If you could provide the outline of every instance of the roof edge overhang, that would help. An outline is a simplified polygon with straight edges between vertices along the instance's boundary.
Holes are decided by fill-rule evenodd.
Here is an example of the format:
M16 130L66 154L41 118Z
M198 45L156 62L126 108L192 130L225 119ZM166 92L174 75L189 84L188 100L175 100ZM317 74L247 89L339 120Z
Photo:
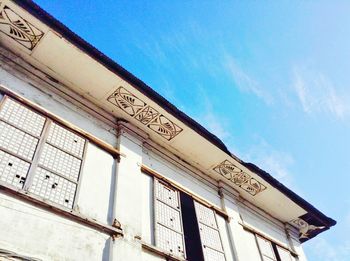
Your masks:
M303 217L307 223L319 225L325 227L310 235L308 239L312 238L321 232L328 229L336 224L336 221L328 217L305 200L288 188L274 178L268 173L251 163L242 161L232 154L221 140L193 119L180 110L175 106L145 83L93 46L72 31L52 16L31 0L11 0L18 5L59 34L72 44L112 72L116 74L129 83L137 90L160 106L166 111L200 135L226 154L239 162L248 169L256 174L298 205L307 211L307 217Z

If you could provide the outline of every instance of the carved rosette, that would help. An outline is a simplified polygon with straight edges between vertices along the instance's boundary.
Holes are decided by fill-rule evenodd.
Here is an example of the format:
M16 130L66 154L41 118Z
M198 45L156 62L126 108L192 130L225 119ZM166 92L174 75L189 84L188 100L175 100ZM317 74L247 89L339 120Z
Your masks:
M266 189L266 186L261 183L249 175L229 161L227 160L226 160L214 167L213 170L223 176L242 189L250 194L254 196Z
M44 33L25 19L18 14L16 12L6 5L2 5L0 1L0 31L14 40L29 50L33 50L38 43L41 39L43 37Z
M121 109L130 116L134 118L161 136L169 141L179 134L183 129L177 125L164 115L160 114L157 110L150 106L130 92L123 87L120 87L112 93L107 99L111 103Z

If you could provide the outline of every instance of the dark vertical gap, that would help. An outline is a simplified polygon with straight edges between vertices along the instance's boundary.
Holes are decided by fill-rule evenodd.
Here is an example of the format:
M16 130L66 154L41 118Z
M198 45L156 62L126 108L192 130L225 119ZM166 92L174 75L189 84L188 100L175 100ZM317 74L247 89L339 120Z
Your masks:
M277 261L281 261L281 258L280 258L276 244L272 243L271 242L274 251L275 253L275 254Z
M180 192L181 205L183 225L185 242L186 250L186 256L188 261L204 261L204 257L200 238L200 234L193 200L190 196L182 192Z

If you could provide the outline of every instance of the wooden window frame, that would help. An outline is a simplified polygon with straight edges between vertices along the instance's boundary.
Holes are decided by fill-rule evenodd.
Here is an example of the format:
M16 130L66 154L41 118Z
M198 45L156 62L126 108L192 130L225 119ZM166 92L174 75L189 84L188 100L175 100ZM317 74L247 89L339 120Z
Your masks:
M202 205L212 211L214 216L216 228L210 226L200 221L198 217L198 212L196 207L195 207L195 211L197 216L197 223L199 228L200 226L200 224L214 230L218 232L219 237L222 250L220 250L213 248L210 246L204 244L203 241L201 233L200 232L200 236L203 252L204 258L205 260L205 248L209 248L214 251L221 253L224 255L224 259L227 260L226 254L224 250L224 247L222 237L217 219L217 214L213 209L209 208L201 203L195 200L194 199L194 203L196 206L196 203Z
M154 225L154 242L156 247L160 247L158 246L157 245L157 233L158 231L157 226L158 224L176 233L181 234L182 241L183 247L183 257L170 253L173 255L182 258L186 259L186 251L184 230L183 228L182 213L180 197L180 194L178 190L165 182L156 178L153 178L153 213L154 221L153 219ZM180 218L180 224L182 232L182 233L179 232L159 222L156 217L157 208L158 206L157 201L158 201L173 209L175 209L171 206L170 206L165 202L157 198L156 193L156 184L157 182L164 185L165 186L169 187L171 189L175 190L177 196L178 202L178 210Z
M212 205L208 202L200 197L195 195L180 185L166 178L162 175L146 166L142 164L141 168L141 172L152 177L153 179L153 206L154 238L153 236L154 249L160 249L156 244L156 239L155 241L156 233L156 226L157 222L155 213L156 203L155 186L155 182L159 182L164 184L172 189L176 190L178 195L179 203L180 207L181 223L182 227L183 225L181 206L181 200L180 193L183 193L189 196L193 200L194 204L196 203L200 204L214 212L213 213L217 227L215 230L219 232L220 242L223 248L222 252L224 256L225 260L227 260L226 254L224 250L224 246L222 240L222 236L218 224L217 215L223 216L226 221L228 220L228 216L226 212ZM162 253L175 259L182 259L182 257L175 256L171 253L161 250ZM155 253L157 253L160 251L153 251L149 244L142 242L142 246L146 249ZM183 240L184 246L185 256L186 258L186 246L184 238L186 236L183 230ZM204 256L204 245L202 241L201 235L199 233L199 237L201 241L202 250ZM200 222L197 216L196 222L199 227ZM196 208L194 206L194 211L197 212ZM220 252L214 248L213 250ZM206 224L202 224L206 226Z
M22 104L33 111L40 114L45 117L50 119L55 122L56 122L60 125L64 126L65 128L69 129L88 140L92 143L111 154L115 158L119 159L121 157L125 157L125 155L115 148L109 144L96 137L80 128L76 126L56 115L52 113L40 106L27 99L6 87L0 84L0 93L4 95L4 96L8 96L14 100Z
M0 120L10 126L25 133L30 135L30 136L38 139L38 143L35 150L33 154L33 158L29 160L16 154L5 148L0 148L4 152L12 156L20 159L30 164L25 181L22 188L17 188L13 185L2 181L0 181L0 184L18 190L23 190L26 194L31 195L33 194L40 198L49 204L56 206L60 206L67 209L69 211L76 208L77 201L79 193L83 170L86 156L86 152L88 144L88 140L80 135L74 131L45 116L13 98L5 94L0 101L0 112L7 100L11 100L22 106L43 117L45 120L42 130L39 136L35 136L27 131L16 125L8 121L1 119ZM29 191L33 184L33 180L35 175L35 171L39 168L41 168L47 171L76 185L75 192L71 208L52 201L48 198L43 197ZM47 144L65 153L70 156L74 157L81 160L77 181L49 168L45 166L39 165L39 160L42 154L44 147ZM66 130L71 132L84 139L84 146L81 158L77 157L71 153L64 150L49 142L47 138L49 134L50 128L54 123Z
M0 84L0 111L8 98L24 107L45 118L45 122L40 136L36 136L21 128L2 119L3 122L17 129L38 139L38 143L34 152L33 159L29 160L5 148L1 148L2 151L25 162L30 164L25 182L22 188L18 188L13 185L6 182L0 181L0 192L4 192L13 196L18 199L22 199L33 205L38 206L61 216L70 218L79 223L83 224L107 234L116 237L124 235L121 228L108 225L97 221L81 214L76 208L82 179L87 147L89 142L99 147L110 154L119 161L121 156L125 157L125 155L120 153L117 149L92 135L77 127L21 96L4 86ZM28 191L34 175L34 171L38 168L38 161L44 145L47 141L47 136L49 132L49 126L54 123L79 136L85 140L84 148L82 154L78 180L72 183L76 184L76 188L72 208L67 207L35 194ZM69 181L73 181L70 178L50 170L48 170L54 174ZM58 148L63 152L67 153L64 149ZM71 152L67 155L74 156ZM47 143L55 147L55 144Z
M262 252L258 241L258 237L259 237L264 240L269 242L271 246L272 251L275 257L275 261L281 261L281 258L277 248L280 248L288 252L292 258L296 259L297 257L298 259L298 255L289 249L274 241L259 233L254 233L256 232L248 231L250 232L253 234L254 234L255 241L260 255L261 260L264 261L264 257Z
M237 222L242 226L244 230L251 233L255 236L257 235L269 241L279 247L286 250L287 251L291 253L291 254L294 258L298 258L299 255L294 251L288 247L287 247L283 245L277 241L252 227L241 222L241 221ZM260 254L260 249L259 252Z

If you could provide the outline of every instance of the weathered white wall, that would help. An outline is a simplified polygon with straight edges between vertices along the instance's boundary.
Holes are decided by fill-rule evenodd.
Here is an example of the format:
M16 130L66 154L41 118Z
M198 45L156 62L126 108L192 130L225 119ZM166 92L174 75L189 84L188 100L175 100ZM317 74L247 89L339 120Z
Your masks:
M109 236L95 230L58 216L17 199L6 195L0 192L0 248L6 249L23 255L30 256L44 260L107 260L103 258L109 253L106 250L106 243Z
M92 143L88 143L85 160L81 176L81 182L80 189L77 200L77 210L84 215L85 215L102 222L106 224L112 224L113 220L113 213L114 189L116 174L116 166L115 168L116 161L113 157Z
M88 144L85 163L82 171L80 191L77 200L77 209L81 214L106 224L111 224L115 217L122 225L124 233L124 238L118 238L113 242L108 235L102 233L70 220L56 215L4 194L0 192L0 248L5 248L25 255L29 255L47 260L103 260L154 261L165 260L165 258L141 248L140 240L153 245L153 178L141 172L140 165L145 164L169 179L180 184L189 191L203 198L220 209L222 204L215 182L210 183L196 176L187 169L175 164L165 156L143 147L143 142L139 137L122 130L118 138L114 129L72 104L47 90L40 90L4 70L0 64L0 83L8 87L51 112L72 123L113 146L117 146L126 156L121 158L121 162L117 163L113 157L92 143ZM259 261L260 257L255 240L254 235L244 230L239 221L243 221L248 225L265 234L284 245L289 245L282 225L270 217L261 215L240 203L231 196L225 194L224 204L230 218L229 222L217 215L218 223L227 260L254 261ZM306 260L300 244L294 239L293 244L302 261ZM41 86L39 82L35 86Z
M0 248L16 252L27 256L31 256L45 260L109 260L109 236L96 230L62 217L0 192ZM111 224L112 220L113 200L113 187L115 183L115 159L109 154L93 144L88 142L87 146L85 163L81 175L81 182L79 195L77 199L77 210L83 215L105 224ZM0 68L0 83L46 109L114 146L118 143L115 133L109 131L109 127L80 109L47 90L41 91L26 82L14 76Z

